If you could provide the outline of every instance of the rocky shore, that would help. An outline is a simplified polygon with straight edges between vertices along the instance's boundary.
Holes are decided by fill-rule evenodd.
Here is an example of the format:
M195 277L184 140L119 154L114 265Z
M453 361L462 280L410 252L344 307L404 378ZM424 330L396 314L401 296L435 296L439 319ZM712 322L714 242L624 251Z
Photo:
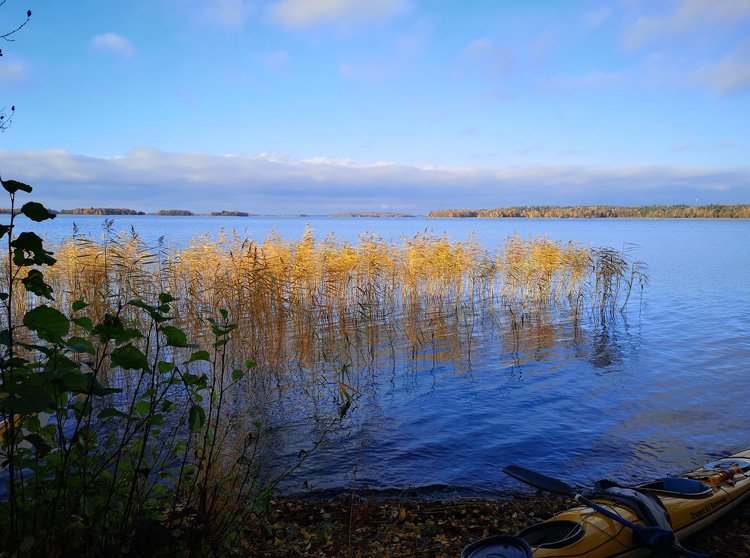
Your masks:
M458 558L465 546L476 540L492 535L513 534L526 527L572 505L570 499L538 493L525 493L494 499L477 499L419 500L392 498L386 500L350 498L327 501L279 500L272 502L270 513L251 528L240 552L243 556L262 557L337 557L356 558L412 556ZM750 555L750 500L712 525L683 543L689 550L708 553L715 558L745 558Z

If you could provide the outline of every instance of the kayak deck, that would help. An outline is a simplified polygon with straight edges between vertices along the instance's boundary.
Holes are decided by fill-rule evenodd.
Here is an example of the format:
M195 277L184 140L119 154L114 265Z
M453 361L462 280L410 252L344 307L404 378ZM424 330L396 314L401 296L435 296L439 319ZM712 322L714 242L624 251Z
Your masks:
M637 558L650 556L650 551L633 540L633 531L587 506L578 506L557 514L550 520L521 531L518 536L530 544L534 558ZM693 492L681 493L669 490L657 483L640 487L651 491L658 496L668 511L675 535L681 541L718 519L739 505L750 493L750 461L750 449L730 456L719 462L702 467L678 478L702 482ZM606 500L595 498L595 502L631 522L644 525L630 508ZM725 466L729 467L729 471L720 476Z

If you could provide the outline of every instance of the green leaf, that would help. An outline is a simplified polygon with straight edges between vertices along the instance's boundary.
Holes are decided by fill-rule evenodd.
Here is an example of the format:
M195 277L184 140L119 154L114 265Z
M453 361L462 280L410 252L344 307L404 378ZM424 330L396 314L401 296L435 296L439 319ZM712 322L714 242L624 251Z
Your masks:
M253 368L257 365L255 361L249 359L245 361L245 363L246 369L249 370Z
M159 301L163 304L166 304L175 300L173 296L167 293L160 293L158 299L159 297Z
M194 431L199 429L205 424L206 418L205 412L202 407L197 405L193 405L189 411L188 423L189 429Z
M28 193L32 193L32 187L26 184L13 180L3 180L2 184L5 190L10 193L14 193L20 190Z
M1 238L11 230L11 229L10 225L8 225L0 224L0 238Z
M40 337L49 341L54 342L67 334L70 328L70 324L66 316L56 309L48 307L45 305L41 305L26 313L23 319L23 324L29 329L36 332Z
M91 386L90 378L80 372L80 370L74 369L68 369L64 374L60 374L53 382L57 386L60 391L76 393L87 393Z
M135 405L135 410L139 416L143 416L149 413L151 409L151 401L138 401Z
M222 308L223 309L219 309L220 315L221 313L222 318L226 320L228 316L228 312L227 310Z
M159 309L144 302L140 300L130 300L127 304L135 307L140 308L146 311L156 323L162 323L171 319L162 315L159 311Z
M68 339L65 345L67 349L75 353L87 353L93 355L95 354L95 350L93 344L87 339L75 336Z
M214 318L208 318L208 320L211 324L211 329L214 335L218 337L224 336L226 335L238 327L237 324L229 324L225 327L221 327Z
M38 432L41 427L40 419L35 415L33 415L26 418L24 426L30 433L34 433Z
M98 417L101 419L112 417L118 417L123 418L127 420L133 420L134 417L116 409L112 408L107 408L99 413Z
M93 324L92 320L88 317L83 317L71 319L73 323L83 328L87 331L91 332L93 328Z
M24 553L28 553L34 546L36 542L33 536L27 536L21 543L19 549ZM5 185L5 182L2 184Z
M190 358L187 362L188 363L200 360L206 361L210 361L210 354L204 350L200 350L193 353Z
M182 330L173 326L165 326L162 328L162 332L167 339L167 345L174 347L184 347L188 346L186 335Z
M21 264L20 261L29 261L24 257L24 253L31 253L33 264L40 265L52 265L57 261L51 257L52 252L44 250L42 239L34 233L28 232L22 232L16 239L11 242L11 246L15 249L14 254L14 262L18 261L17 266L30 265L29 263Z
M21 212L30 219L36 222L41 222L50 219L54 219L55 215L49 212L49 210L41 204L37 202L28 202L21 207Z
M52 289L44 280L43 274L38 269L33 269L28 272L27 277L22 279L22 283L27 291L46 298L49 299L53 299L52 294Z
M122 392L124 389L116 388L106 387L99 382L93 378L92 385L88 391L95 396L101 397ZM87 373L86 376L94 376Z
M161 409L162 412L169 412L176 411L177 409L176 405L171 401L170 400L166 400L162 402Z
M175 366L173 363L165 361L159 361L157 364L157 369L160 373L165 374L170 373L173 369L174 371Z
M187 445L183 442L177 442L172 452L172 456L176 458L176 457L180 456L178 455L183 452L187 449Z
M24 439L32 445L36 451L37 457L43 457L47 455L52 449L51 445L46 441L43 437L36 433L27 434Z
M77 300L73 302L72 307L72 312L76 312L88 306L88 304L80 300Z
M21 386L15 394L5 397L0 397L0 406L5 408L16 414L27 415L35 414L46 410L52 402L50 394L45 391L39 391L38 388L34 389L29 389L33 386Z
M142 337L142 335L137 329L125 329L123 324L119 317L107 313L104 320L92 329L92 334L99 336L101 341L105 342L109 340L114 340L119 345L128 341Z
M135 370L139 369L148 372L149 368L148 358L137 348L130 343L128 344L117 348L111 352L111 361L113 366L118 366L126 370Z
M241 370L235 369L232 373L232 379L235 380L239 380L243 378L245 374L245 372Z

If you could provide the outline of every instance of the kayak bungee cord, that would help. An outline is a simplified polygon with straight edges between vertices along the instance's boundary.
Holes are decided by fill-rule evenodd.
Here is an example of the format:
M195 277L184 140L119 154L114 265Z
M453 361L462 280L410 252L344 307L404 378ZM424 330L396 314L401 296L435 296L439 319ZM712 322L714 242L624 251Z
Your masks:
M522 482L545 491L572 497L577 501L597 511L603 515L627 527L633 531L633 537L635 541L651 550L655 557L674 558L710 558L709 555L691 552L683 548L680 544L671 528L653 525L646 527L636 524L609 510L597 504L580 494L565 482L522 467L512 465L501 469L508 475ZM616 496L612 493L612 499L617 501Z

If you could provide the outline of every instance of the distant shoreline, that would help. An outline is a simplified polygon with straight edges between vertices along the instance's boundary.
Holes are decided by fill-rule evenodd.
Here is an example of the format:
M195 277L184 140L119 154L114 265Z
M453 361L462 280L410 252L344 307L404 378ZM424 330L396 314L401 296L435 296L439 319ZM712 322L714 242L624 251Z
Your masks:
M197 213L187 210L162 210L152 213L123 208L83 208L56 210L50 210L54 214L77 216L102 216L107 217L120 216L137 217L141 216L192 217L269 217L384 218L448 218L469 219L473 218L486 219L520 218L537 219L543 218L554 219L750 219L750 205L742 204L726 205L713 204L700 206L695 205L629 206L524 206L489 209L453 209L432 211L424 215L383 212L341 212L317 215L305 214L263 214L238 211L225 211L205 213ZM0 214L10 214L10 208L0 208Z
M426 215L430 218L511 218L604 219L750 219L750 205L738 204L727 205L717 204L708 205L661 205L627 206L524 206L474 210L470 209L455 209L432 211Z

